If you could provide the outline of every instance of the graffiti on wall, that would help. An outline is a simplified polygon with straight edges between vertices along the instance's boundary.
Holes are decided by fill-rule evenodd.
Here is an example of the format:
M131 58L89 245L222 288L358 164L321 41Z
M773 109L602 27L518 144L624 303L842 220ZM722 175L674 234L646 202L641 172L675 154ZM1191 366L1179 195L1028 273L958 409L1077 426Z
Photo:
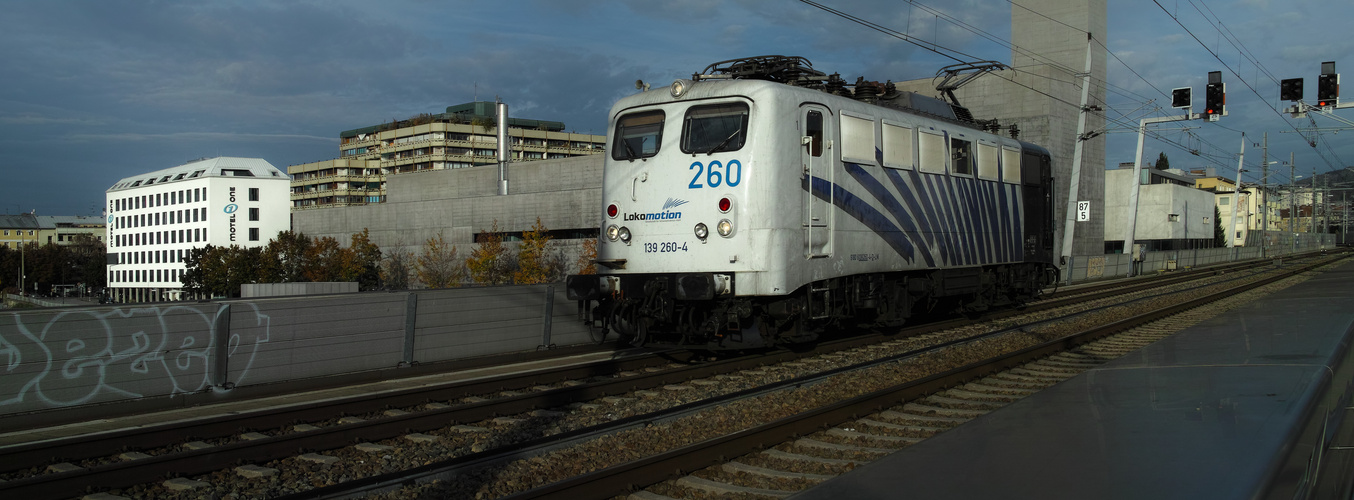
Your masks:
M216 315L227 309L218 305L182 305L60 311L31 311L0 314L0 410L21 411L64 407L122 399L185 394L217 389L213 382L213 360L219 348ZM234 312L225 350L237 384L244 380L260 348L269 341L269 317L252 304L233 303Z

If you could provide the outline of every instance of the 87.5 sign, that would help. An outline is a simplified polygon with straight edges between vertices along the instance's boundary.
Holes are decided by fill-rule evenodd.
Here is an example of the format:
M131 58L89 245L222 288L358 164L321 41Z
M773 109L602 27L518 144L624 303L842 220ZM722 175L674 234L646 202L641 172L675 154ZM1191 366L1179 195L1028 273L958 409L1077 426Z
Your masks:
M737 160L731 160L725 165L718 161L712 161L707 165L698 161L691 164L689 168L694 174L688 186L689 189L698 189L706 187L715 188L723 185L729 187L736 187L741 181L742 174L741 169L741 163Z
M1077 201L1077 222L1090 221L1090 213L1091 205L1090 201Z

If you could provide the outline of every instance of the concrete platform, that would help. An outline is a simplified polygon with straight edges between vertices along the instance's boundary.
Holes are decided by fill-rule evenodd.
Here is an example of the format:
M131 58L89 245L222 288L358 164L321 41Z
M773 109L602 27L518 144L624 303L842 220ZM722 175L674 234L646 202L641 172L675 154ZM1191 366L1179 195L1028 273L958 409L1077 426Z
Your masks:
M1099 499L1296 498L1349 498L1354 439L1348 407L1354 384L1351 344L1354 339L1354 263L1346 263L1332 271L1201 324L1041 392L792 497L801 500L852 498L1095 498Z

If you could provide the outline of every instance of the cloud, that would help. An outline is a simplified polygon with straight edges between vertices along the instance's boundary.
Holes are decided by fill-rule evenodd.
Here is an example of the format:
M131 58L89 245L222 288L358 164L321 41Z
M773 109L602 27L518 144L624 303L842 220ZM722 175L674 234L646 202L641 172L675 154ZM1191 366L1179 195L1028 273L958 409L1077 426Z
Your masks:
M130 133L86 134L72 134L61 137L60 141L83 142L112 142L177 141L190 140L220 142L282 142L311 141L331 144L337 146L339 142L337 134L328 137L290 134L261 134L239 133L201 132L183 132L179 133L156 134Z

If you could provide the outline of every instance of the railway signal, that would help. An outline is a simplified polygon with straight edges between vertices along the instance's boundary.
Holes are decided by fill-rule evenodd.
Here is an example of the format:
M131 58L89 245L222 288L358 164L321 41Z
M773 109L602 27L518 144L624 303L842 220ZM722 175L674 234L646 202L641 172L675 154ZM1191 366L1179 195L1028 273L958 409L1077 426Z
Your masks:
M1304 78L1294 78L1292 79L1286 79L1281 81L1281 100L1288 101L1299 101L1303 98L1304 90Z
M1206 87L1205 116L1211 121L1216 121L1217 117L1226 116L1225 95L1225 84L1221 80L1221 71L1209 72L1209 82Z
M1177 88L1172 90L1172 108L1188 108L1192 106L1192 90L1189 86L1182 88Z
M1335 72L1335 63L1331 61L1322 63L1322 73L1318 78L1318 106L1324 108L1333 108L1338 106L1339 102L1339 74Z

